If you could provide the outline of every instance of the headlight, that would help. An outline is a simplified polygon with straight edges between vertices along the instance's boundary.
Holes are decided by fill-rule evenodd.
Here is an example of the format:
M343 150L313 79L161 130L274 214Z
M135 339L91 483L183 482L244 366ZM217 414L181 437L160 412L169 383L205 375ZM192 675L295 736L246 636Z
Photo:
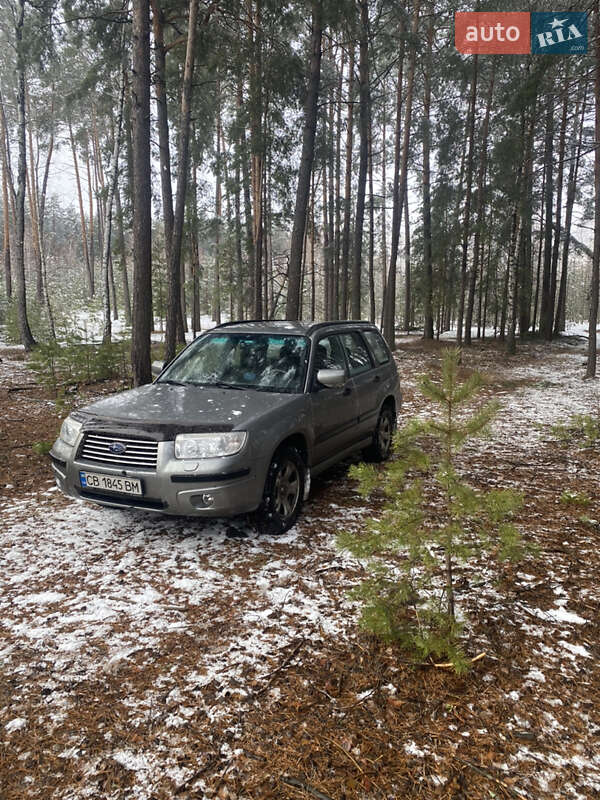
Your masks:
M60 437L67 445L74 446L82 426L82 423L75 420L70 416L69 416L63 421L60 432Z
M244 431L236 431L232 432L191 434L181 434L175 437L175 458L180 459L199 459L234 455L241 450L245 443L247 435Z

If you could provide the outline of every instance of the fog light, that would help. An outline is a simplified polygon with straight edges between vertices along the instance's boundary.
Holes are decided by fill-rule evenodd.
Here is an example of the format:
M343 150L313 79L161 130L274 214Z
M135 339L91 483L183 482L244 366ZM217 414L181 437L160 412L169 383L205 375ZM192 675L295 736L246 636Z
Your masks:
M190 499L191 504L199 509L204 509L209 508L213 506L215 501L214 495L210 493L205 493L193 495Z

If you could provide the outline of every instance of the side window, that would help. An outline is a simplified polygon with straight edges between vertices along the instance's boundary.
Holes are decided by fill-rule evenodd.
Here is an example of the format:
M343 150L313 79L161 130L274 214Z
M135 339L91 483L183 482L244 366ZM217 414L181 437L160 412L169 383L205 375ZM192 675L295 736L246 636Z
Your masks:
M314 364L314 373L321 369L338 369L345 370L346 366L343 351L339 340L337 336L331 336L319 339L316 345Z
M370 350L375 360L376 364L380 365L389 362L390 356L384 341L379 333L375 331L365 331L363 334L368 344Z
M371 359L367 348L361 336L356 332L345 333L340 336L347 356L351 375L356 375L366 371L372 368Z

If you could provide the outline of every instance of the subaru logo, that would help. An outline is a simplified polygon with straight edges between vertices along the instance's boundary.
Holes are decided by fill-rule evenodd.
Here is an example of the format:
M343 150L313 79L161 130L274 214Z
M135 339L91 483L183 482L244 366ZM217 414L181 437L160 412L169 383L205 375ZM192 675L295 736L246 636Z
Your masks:
M116 455L123 455L126 451L126 446L120 442L113 442L108 445L108 450L112 453Z

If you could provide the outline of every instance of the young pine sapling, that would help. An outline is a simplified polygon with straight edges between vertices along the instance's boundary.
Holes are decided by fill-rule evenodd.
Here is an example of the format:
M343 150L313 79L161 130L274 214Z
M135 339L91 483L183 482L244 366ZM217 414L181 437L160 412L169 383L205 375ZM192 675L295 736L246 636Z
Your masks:
M384 639L396 641L416 654L419 659L447 657L458 672L466 669L469 663L458 644L463 624L457 617L455 605L455 569L485 552L501 561L521 557L525 549L511 518L523 501L518 493L505 490L478 491L467 484L460 474L458 455L467 441L483 434L499 409L496 402L487 403L466 414L461 409L476 397L483 385L483 378L476 372L463 382L459 381L460 350L451 348L443 355L441 383L424 376L419 389L439 407L439 415L426 420L413 418L395 435L395 459L382 468L364 464L353 467L350 474L359 481L359 492L367 498L377 490L384 492L385 500L380 517L369 521L364 531L340 533L337 546L364 560L369 575L350 595L362 603L361 626Z

